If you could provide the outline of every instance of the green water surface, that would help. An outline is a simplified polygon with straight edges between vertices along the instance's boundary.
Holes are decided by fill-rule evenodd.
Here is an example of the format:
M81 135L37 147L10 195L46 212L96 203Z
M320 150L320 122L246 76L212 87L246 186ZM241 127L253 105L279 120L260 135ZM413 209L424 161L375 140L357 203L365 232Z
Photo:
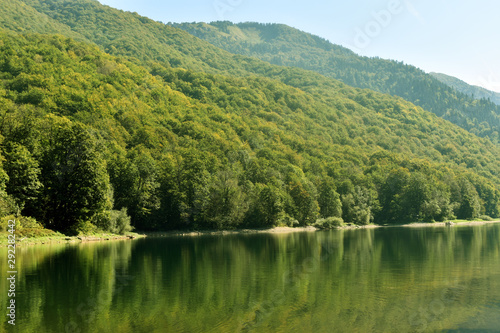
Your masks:
M415 228L388 228L307 232L284 234L247 234L211 236L150 238L136 240L64 245L46 245L17 248L16 326L9 325L7 315L1 315L0 331L28 332L486 332L500 331L500 224L495 225ZM1 310L6 313L8 283L5 277L0 282ZM7 275L7 249L3 247L0 251L0 268L3 277Z

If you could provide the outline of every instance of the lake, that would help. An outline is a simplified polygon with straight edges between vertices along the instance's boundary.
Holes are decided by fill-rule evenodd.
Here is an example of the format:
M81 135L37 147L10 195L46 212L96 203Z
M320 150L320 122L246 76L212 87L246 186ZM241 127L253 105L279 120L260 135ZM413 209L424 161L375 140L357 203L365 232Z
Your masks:
M403 227L290 233L286 234L242 234L188 237L177 236L94 243L41 245L17 248L18 279L16 296L17 314L15 328L7 323L7 317L3 314L0 330L22 332L434 332L500 331L500 223L480 226L408 228ZM1 272L7 272L7 249L2 247L0 265ZM7 280L2 278L0 301L7 305Z

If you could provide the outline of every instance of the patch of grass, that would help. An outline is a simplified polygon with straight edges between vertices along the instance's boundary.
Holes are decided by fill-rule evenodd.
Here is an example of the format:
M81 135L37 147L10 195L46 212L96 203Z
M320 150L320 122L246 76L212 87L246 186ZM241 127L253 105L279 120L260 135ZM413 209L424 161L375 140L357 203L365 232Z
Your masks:
M130 236L137 237L142 237L143 235L129 232L124 235L120 235L112 233L98 232L93 232L88 234L80 233L78 235L72 236L67 235L51 230L40 227L38 228L23 228L20 230L15 230L16 240L16 245L23 245L40 244L70 242L79 242L83 240L105 240L118 239ZM8 246L8 235L11 234L7 231L0 231L0 246Z

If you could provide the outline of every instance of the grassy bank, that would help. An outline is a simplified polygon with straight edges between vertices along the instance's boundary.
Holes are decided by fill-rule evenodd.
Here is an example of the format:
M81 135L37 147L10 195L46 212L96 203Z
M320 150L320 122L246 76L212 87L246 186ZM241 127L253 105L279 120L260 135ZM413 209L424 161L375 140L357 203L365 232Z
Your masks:
M109 233L95 233L84 235L72 236L68 236L58 232L43 228L24 228L20 231L15 231L16 246L22 246L39 244L58 243L72 243L96 241L101 241L125 239L133 239L146 236L136 233L132 233L132 232L121 235ZM9 245L7 236L11 234L7 231L0 231L0 247Z

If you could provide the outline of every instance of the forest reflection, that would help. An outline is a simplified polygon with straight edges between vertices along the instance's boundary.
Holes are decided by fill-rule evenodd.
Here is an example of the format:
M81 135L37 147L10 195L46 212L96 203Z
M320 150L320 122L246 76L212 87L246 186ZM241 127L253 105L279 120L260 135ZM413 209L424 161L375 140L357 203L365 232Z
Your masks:
M499 326L500 280L500 224L473 227L433 228L387 228L296 233L150 238L137 240L69 245L49 245L18 248L18 292L16 298L19 309L15 331L72 332L153 332L157 331L204 332L268 331L273 332L298 331L369 331L380 332L443 331L461 329L492 329ZM1 293L0 299L3 304L7 303L6 293ZM7 280L1 280L2 290L7 290ZM1 260L0 269L7 271L6 262ZM6 330L8 325L3 317L2 327ZM6 256L6 249L1 249L2 255Z

